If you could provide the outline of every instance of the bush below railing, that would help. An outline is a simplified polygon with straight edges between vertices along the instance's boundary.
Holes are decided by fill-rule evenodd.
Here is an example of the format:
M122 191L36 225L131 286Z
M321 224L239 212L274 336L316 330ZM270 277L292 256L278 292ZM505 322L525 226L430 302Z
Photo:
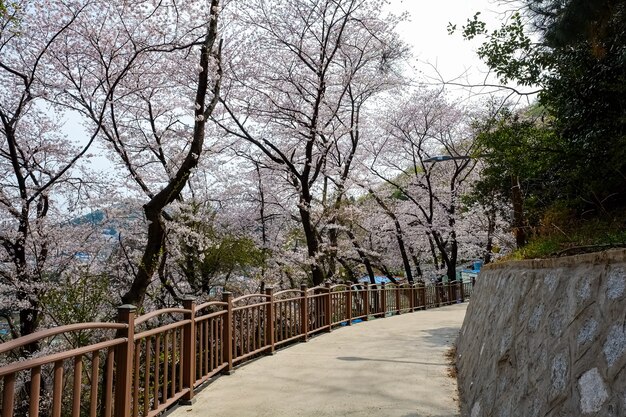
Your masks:
M462 302L471 296L473 283L454 283L430 285L365 284L324 286L275 292L270 288L263 294L252 294L233 299L232 294L225 292L221 302L210 302L198 305L191 299L185 300L182 308L161 309L136 318L134 306L119 306L117 323L82 323L50 329L0 344L0 354L7 354L52 337L73 332L117 330L116 336L91 345L18 361L0 368L1 388L1 416L58 417L64 416L149 417L157 415L178 402L191 402L196 389L218 373L230 373L235 365L292 342L303 341L320 332L329 332L335 327L361 321ZM152 328L149 323L165 317L169 322Z

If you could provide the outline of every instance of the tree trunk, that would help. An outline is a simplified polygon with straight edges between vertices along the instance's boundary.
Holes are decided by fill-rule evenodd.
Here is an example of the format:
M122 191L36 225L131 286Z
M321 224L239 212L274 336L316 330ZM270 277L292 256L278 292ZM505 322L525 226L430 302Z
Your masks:
M416 269L416 273L417 275L420 279L423 277L423 273L421 269L421 263L412 246L409 245L409 251L411 255L412 260Z
M395 232L396 238L403 263L407 280L412 284L414 282L409 259L406 249L405 244L403 237L403 231L399 220L395 214L379 196L371 189L369 189L369 192L374 198L378 204L385 212L390 219L394 222Z
M299 211L307 245L307 251L311 265L312 281L313 285L316 286L323 284L324 280L324 274L322 269L319 264L318 256L319 244L317 236L313 225L311 221L310 212L310 200L308 203L303 195L300 200L300 207Z
M495 213L491 209L488 214L488 218L487 239L485 251L483 260L485 265L490 263L492 259L493 243L493 235L495 231Z
M365 267L369 277L371 283L375 285L375 275L371 263L369 259L358 242L355 235L349 228L346 232Z
M358 282L358 278L350 266L346 261L339 257L338 256L337 261L342 265L346 272L348 281L353 283L357 283Z
M524 246L527 242L527 238L525 230L525 223L523 207L523 198L519 181L519 177L515 176L511 176L512 187L511 187L513 210L513 227L516 243L518 249Z
M161 191L152 197L148 203L144 206L144 210L148 224L148 236L141 263L129 290L121 297L124 304L142 305L147 289L158 266L158 262L164 249L165 231L162 216L164 208L175 200L180 198L181 192L187 184L189 177L198 164L202 151L205 134L205 124L218 102L221 78L221 44L216 53L212 50L217 37L217 9L219 5L219 0L211 0L211 14L213 18L209 26L201 51L199 64L202 69L198 76L198 84L196 92L196 105L193 137L185 158L175 174ZM206 103L207 95L209 91L209 63L212 55L218 63L218 75L212 90L213 96L209 103Z

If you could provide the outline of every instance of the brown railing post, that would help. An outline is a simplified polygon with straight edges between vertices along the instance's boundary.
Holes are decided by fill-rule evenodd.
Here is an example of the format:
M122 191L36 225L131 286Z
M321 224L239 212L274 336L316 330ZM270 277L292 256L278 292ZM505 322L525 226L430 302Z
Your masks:
M4 376L2 380L4 384L2 398L3 398L2 405L2 417L13 417L14 411L16 373L11 373L11 374ZM55 379L55 385L56 383L56 377Z
M352 293L350 284L347 285L346 300L346 313L347 325L350 326L352 325Z
M266 307L266 316L265 337L266 343L270 346L269 353L271 355L273 355L275 351L275 342L274 319L274 291L272 287L265 288L265 294L269 296L268 303Z
M368 321L370 312L370 298L369 283L365 283L364 286L364 306L365 314L364 321Z
M233 349L232 345L233 341L233 295L229 292L222 292L222 301L227 303L227 312L225 321L223 327L223 333L222 337L223 341L223 356L228 364L224 371L225 374L233 374Z
M450 280L447 285L447 296L448 300L447 304L452 304L454 299L456 298L456 295L454 286Z
M126 342L117 346L116 351L115 389L114 408L116 417L129 417L131 410L131 394L134 348L134 325L136 306L126 304L118 307L118 322L127 324L127 328L120 331L121 337L126 339Z
M444 290L443 289L442 283L436 283L435 286L436 306L439 307L441 306L441 295L440 291Z
M306 284L302 284L300 288L302 294L300 310L301 316L301 331L303 334L303 341L306 342L308 341L308 323L309 319L308 308L308 296L307 291L308 289Z
M427 288L425 281L424 283L420 284L421 290L421 298L422 302L423 310L426 310L427 308L427 292L426 294Z
M464 285L462 277L461 278L459 281L457 281L459 284L461 302L464 302L465 300L465 296Z
M330 332L332 331L332 316L331 318L332 304L331 291L330 286L331 288L331 283L326 281L325 285L327 292L326 300L325 311L326 320L328 327L327 331Z
M190 311L184 314L184 319L191 321L183 329L183 348L181 361L183 378L183 388L190 390L181 398L181 404L190 405L194 402L194 388L196 372L196 351L195 312L196 302L193 297L183 298L183 308Z
M400 301L401 303L400 291L401 287L397 285L392 289L395 291L395 296L397 312L397 316L401 314L401 308Z
M415 305L415 284L411 283L410 285L409 283L409 297L408 295L409 301L409 311L412 312L414 311Z
M380 303L382 312L382 318L385 318L386 316L387 300L387 296L386 291L387 293L386 287L386 283L382 283L381 286L382 289L379 292L381 299Z

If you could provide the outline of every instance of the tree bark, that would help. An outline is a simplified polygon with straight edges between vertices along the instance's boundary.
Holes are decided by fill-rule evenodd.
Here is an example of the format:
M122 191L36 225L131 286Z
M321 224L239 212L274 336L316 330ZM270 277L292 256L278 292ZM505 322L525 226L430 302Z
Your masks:
M511 176L511 192L513 208L513 227L516 243L518 249L524 246L527 242L527 238L525 230L525 223L523 207L523 198L518 176Z
M212 19L209 25L205 39L201 49L200 62L202 70L199 74L196 95L195 121L193 138L186 156L183 162L170 182L144 206L144 211L148 225L148 234L147 241L138 271L128 291L121 297L124 304L142 305L147 289L158 266L158 262L164 249L165 230L163 220L163 211L165 207L180 197L182 190L186 185L192 170L197 166L201 154L205 136L205 125L219 99L219 92L221 80L221 44L216 53L212 51L217 38L217 17L216 13L219 5L219 0L211 0ZM206 102L207 94L209 90L209 62L211 55L214 55L218 63L218 75L212 89L213 97L207 106Z
M369 259L358 242L355 235L349 228L346 232L357 252L362 261L365 266L367 272L371 283L375 285L375 274L373 268Z

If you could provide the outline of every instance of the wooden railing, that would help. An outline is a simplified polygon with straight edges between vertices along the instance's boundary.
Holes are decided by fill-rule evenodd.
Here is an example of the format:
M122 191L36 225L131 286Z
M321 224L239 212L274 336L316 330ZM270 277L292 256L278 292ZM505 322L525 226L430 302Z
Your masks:
M168 308L135 317L135 306L126 305L118 308L118 323L80 323L41 331L31 335L0 344L0 354L16 353L26 346L78 332L98 333L101 340L87 346L63 350L14 362L0 368L1 400L1 416L58 417L73 416L133 417L158 415L177 402L191 402L196 390L218 373L232 373L233 367L263 353L272 354L276 348L298 341L305 341L312 335L373 318L406 313L464 301L471 295L473 284L456 282L450 284L428 285L364 285L332 285L275 292L268 288L264 294L252 294L233 299L232 294L224 292L222 302L209 302L198 305L191 299L185 300L181 308ZM53 349L55 344L50 342L47 349Z

